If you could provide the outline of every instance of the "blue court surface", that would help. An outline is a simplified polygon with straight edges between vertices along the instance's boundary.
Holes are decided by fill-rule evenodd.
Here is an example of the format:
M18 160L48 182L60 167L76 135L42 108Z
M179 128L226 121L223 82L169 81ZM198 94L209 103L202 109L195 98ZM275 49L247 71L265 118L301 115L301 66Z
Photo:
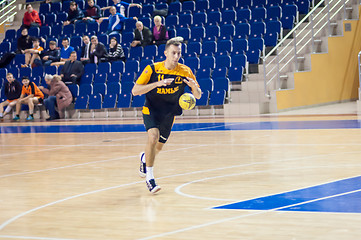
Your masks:
M263 197L253 199L216 207L213 209L253 210L276 211L297 211L320 212L330 212L353 213L361 213L361 176L351 178L320 185L289 192Z
M361 129L361 124L359 120L322 120L320 121L275 121L253 122L243 122L221 123L175 123L173 127L172 131L222 131L245 130L274 130L307 129ZM119 125L113 124L108 124L106 125L44 125L34 126L36 125L28 126L0 126L0 133L70 133L103 132L141 132L145 131L143 124L123 124Z

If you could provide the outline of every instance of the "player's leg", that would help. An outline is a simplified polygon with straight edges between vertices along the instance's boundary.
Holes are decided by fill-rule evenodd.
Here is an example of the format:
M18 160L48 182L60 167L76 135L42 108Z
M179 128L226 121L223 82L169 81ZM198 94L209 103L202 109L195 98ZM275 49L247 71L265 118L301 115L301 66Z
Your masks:
M16 103L16 115L13 119L14 121L15 119L15 121L20 119L20 115L21 107L23 103L23 102L22 100L18 100Z
M27 103L29 107L29 114L28 118L25 119L28 121L34 120L33 114L34 110L35 103L36 104L40 103L39 102L37 97L32 97L34 98L29 98L27 102Z

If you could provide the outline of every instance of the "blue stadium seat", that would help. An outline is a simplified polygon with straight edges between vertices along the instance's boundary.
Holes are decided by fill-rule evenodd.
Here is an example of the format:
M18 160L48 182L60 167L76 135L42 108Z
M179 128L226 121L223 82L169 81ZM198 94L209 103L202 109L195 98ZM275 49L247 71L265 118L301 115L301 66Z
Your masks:
M152 29L152 19L149 17L144 17L137 19L142 22L144 26L149 27L147 28Z
M232 39L235 34L235 26L232 24L225 24L220 27L220 38L225 39Z
M252 0L238 0L238 8L243 9L247 9L251 8L252 4Z
M252 7L265 7L267 3L267 0L253 0L252 5Z
M201 53L201 49L202 47L200 42L189 42L187 48L187 54L191 54L196 53L196 55L200 55Z
M55 24L56 22L56 15L53 13L49 13L45 15L45 24L51 26Z
M2 80L6 78L6 73L7 75L8 71L6 68L0 68L0 79ZM2 85L2 82L0 82L0 89Z
M82 96L89 95L93 94L93 85L91 84L85 84L83 83L79 85L79 96Z
M155 5L155 8L158 9L168 9L169 5L165 2L167 1L157 1Z
M16 30L14 29L8 29L8 31L7 29L5 33L5 37L4 41L12 42L12 41L17 39L16 34Z
M88 104L89 100L89 95L82 95L78 96L75 102L75 104L74 108L77 109L87 109Z
M257 35L258 36L263 36L265 34L266 28L266 24L263 22L252 22L251 25L251 36Z
M235 27L235 37L247 39L250 34L250 32L251 28L249 23L238 23Z
M61 73L61 71L64 65L60 65L60 67L59 65L57 71L59 72L57 72L59 76Z
M72 1L63 1L62 4L62 11L64 12L68 12L70 8L70 2Z
M237 66L240 67L244 67L245 69L247 60L247 55L245 55L245 53L241 52L243 53L238 52L234 52L233 54L232 52L231 61L231 66L233 67Z
M214 86L214 91L225 90L227 92L229 91L230 87L230 82L228 78L213 78Z
M218 25L221 21L222 17L222 13L219 11L208 11L207 14L207 18L208 24Z
M97 72L100 73L109 73L111 69L111 64L108 62L100 62L98 65L98 67Z
M203 69L199 69L196 73L196 78L199 79L206 78L210 78L212 71L212 69L210 68L201 68Z
M187 27L180 27L182 28L177 28L176 31L177 31L177 35L183 37L186 41L190 39L190 36L191 32L189 28Z
M3 41L0 45L0 52L2 56L4 53L10 52L11 47L11 43L9 42Z
M277 43L279 36L278 38L278 33L266 33L264 37L264 43L266 47L273 47L277 45Z
M102 104L102 108L106 108L104 109L111 108L116 108L117 96L119 95L115 94L106 94L108 95L104 95L104 99Z
M193 23L193 15L191 14L180 14L179 17L179 24L185 26L191 26Z
M258 49L251 49L246 53L247 57L247 61L251 64L259 64L259 60L261 55L261 51Z
M186 1L182 3L182 11L189 11L194 12L196 8L195 7L196 3L195 5L195 1ZM144 9L144 6L143 7Z
M297 1L296 2L296 6L297 4L299 14L308 14L308 13L310 9L310 0L299 0Z
M229 40L219 40L217 43L217 52L218 54L223 53L223 54L230 53L233 51L233 41Z
M131 95L129 91L129 93L125 93L121 92L123 93L119 94L118 98L117 107L120 108L129 108L131 103Z
M25 55L23 54L16 54L14 60L14 65L17 67L21 67L21 64L25 64Z
M31 76L34 77L39 77L43 78L44 74L44 68L41 66L36 66L38 67L34 67L32 70L32 72Z
M208 10L209 8L209 4L208 0L198 0L200 1L196 1L195 6L196 4L196 11L199 12L203 12Z
M154 4L146 4L142 6L142 14L144 15L148 15L148 13L151 17L153 14L153 10L154 12L155 8Z
M107 83L119 83L121 79L120 76L121 76L119 72L112 72L108 74L108 79Z
M155 63L153 62L155 61L151 60L144 59L140 61L140 72L138 73L142 73L146 66L153 64Z
M141 95L133 96L132 99L131 107L137 108L142 107L143 107L145 100L145 94Z
M135 17L140 18L140 17L142 14L142 8L134 7L129 7L128 9L128 13L127 17L131 18Z
M98 33L104 34L103 33L107 32L107 30L109 23L109 19L104 19L99 26L99 31ZM133 28L135 26L134 24Z
M98 32L97 38L98 36L98 41L102 43L106 46L108 45L109 39L109 35L105 34L99 34Z
M108 80L107 87L107 94L109 94L118 95L120 92L121 88L120 88L121 86L119 82L109 82Z
M67 20L68 14L65 12L60 12L62 13L58 13L57 16L57 22L58 24L62 24Z
M292 29L294 27L295 17L293 16L284 16L281 18L282 28L285 29L289 30Z
M158 55L158 47L155 45L149 45L145 47L144 48L144 58L152 59L156 56Z
M225 78L227 74L227 68L225 67L221 67L219 68L215 68L212 73L212 78L223 78L221 77Z
M74 34L74 30L75 28L73 24L70 24L63 27L63 37L67 37L69 38Z
M93 86L93 95L97 94L101 94L102 96L106 94L107 94L107 85L104 83L94 83Z
M206 106L208 105L209 95L210 94L209 91L203 91L202 89L202 95L200 99L197 99L196 106Z
M94 76L94 74L93 73L89 73L85 72L81 77L80 82L80 84L92 84Z
M220 35L220 27L215 25L210 25L206 27L206 38L210 38L208 37L214 38L218 38Z
M209 99L208 105L223 105L225 100L226 92L225 90L219 90L221 91L217 91L211 92Z
M217 49L217 43L214 41L204 41L202 44L202 55L209 54L207 55L211 55L215 53L216 53Z
M121 79L121 83L130 82L134 82L136 79L136 73L134 72L126 72L122 75Z
M214 67L218 68L222 68L224 67L229 68L231 65L231 57L227 55L217 55L216 58L216 66Z
M71 46L75 48L80 48L82 45L82 37L80 36L72 36L70 40L70 46Z
M248 42L249 44L249 50L259 49L262 52L264 48L264 39L262 38L250 38Z
M217 10L218 8L218 10L223 9L223 0L208 0L209 2L209 9Z
M193 23L199 25L199 26L203 26L203 25L207 24L208 20L207 14L204 12L198 12L193 14Z
M204 78L200 79L197 80L200 87L202 91L203 92L207 91L212 92L213 90L213 81L209 76L208 78Z
M139 72L139 61L135 60L127 60L125 64L125 72L131 73L130 72L136 73Z
M131 18L132 19L126 19L124 22L124 27L123 32L133 32L136 26L136 20L135 20Z
M58 24L59 25L55 25L51 26L51 37L57 39L60 37L63 37L61 36L62 34L62 25ZM48 38L47 40L49 40Z
M236 22L237 16L237 15L236 11L232 9L233 10L225 10L222 14L222 23L225 24L232 24ZM227 0L226 2L228 2Z
M52 75L57 74L57 67L55 66L46 66L44 70L44 74L50 74Z
M107 73L99 72L97 73L96 73L94 77L93 84L100 83L105 83L107 79Z
M200 63L200 59L197 57L189 57L184 59L185 65L186 65L192 69L196 69L195 70L199 69Z
M205 36L205 28L202 26L195 26L197 27L192 27L191 29L191 33L190 40L193 42L200 42Z
M86 23L81 21L77 21L75 24L75 29L74 34L78 36L82 36L87 34L87 25Z
M125 63L122 61L115 61L117 62L112 62L111 67L111 73L115 73L117 72L122 74L123 72L124 74L125 68Z
M102 7L107 7L108 5L108 0L97 0L96 3L99 7L104 8Z
M89 63L85 65L84 68L84 73L87 74L91 74L95 75L96 74L97 66L95 63Z
M41 81L41 78L38 76L34 77L29 77L30 81L35 83L37 86L42 86L40 85Z
M244 80L243 79L243 74L244 68L240 66L233 66L229 68L228 73L228 77L231 82L240 81Z
M39 14L43 14L44 15L48 13L50 13L50 4L46 3L41 3L39 9Z
M50 9L52 13L56 13L56 14L62 11L62 3L60 2L52 2L51 5L51 9Z
M241 9L237 10L237 20L238 22L242 22L245 23L250 21L251 17L251 10L247 8L243 9Z
M77 4L78 4L78 8L81 9L85 9L86 5L84 4L86 4L84 0L76 0Z
M51 27L49 26L41 26L40 29L40 36L47 36L47 37L51 36Z
M22 76L26 76L28 77L32 76L32 69L29 67L21 67L20 70L20 78L24 77Z
M97 34L99 30L99 23L95 21L93 22L88 22L87 25L87 35L97 35Z
M130 94L132 89L134 85L133 81L128 81L130 82L121 82L121 91L122 95L124 93Z
M266 22L266 33L279 33L277 34L281 35L282 29L282 25L281 21L268 21L270 22Z
M267 19L276 19L280 20L282 15L282 9L281 7L277 5L278 6L274 6L268 7L267 12Z
M68 85L68 87L73 97L73 99L76 99L78 97L79 93L79 85L75 84L72 84Z
M182 4L179 2L171 2L169 5L168 10L168 14L173 15L178 15L182 10Z
M236 0L224 0L223 7L223 9L227 10L236 9L238 8L238 1Z
M168 27L175 27L179 25L179 17L176 15L170 15L166 17L165 21L165 25Z
M41 30L37 27L32 27L28 29L28 35L31 36L35 37L39 37L40 31Z
M19 68L17 67L12 67L8 68L8 73L12 73L15 79L19 79ZM5 79L4 80L5 82Z
M129 59L132 60L137 60L139 61L143 56L143 47L139 46L135 47L131 47L129 51Z
M298 8L296 4L291 4L287 5L284 5L282 8L282 15L283 17L288 16L292 16L294 17L296 22L298 22Z

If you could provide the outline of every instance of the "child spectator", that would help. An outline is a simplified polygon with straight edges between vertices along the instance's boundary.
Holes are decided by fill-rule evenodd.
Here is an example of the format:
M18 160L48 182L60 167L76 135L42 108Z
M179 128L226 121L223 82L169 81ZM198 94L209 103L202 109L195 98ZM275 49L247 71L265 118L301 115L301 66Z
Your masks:
M62 24L65 26L70 24L74 24L77 20L80 20L84 18L84 14L82 10L78 8L77 2L73 1L70 3L70 8L69 8L67 20Z
M6 95L7 100L1 103L0 104L0 120L4 120L3 119L11 110L14 106L16 106L17 101L21 94L22 88L21 84L14 78L12 73L7 73L6 77L7 81L4 85L5 97ZM5 112L4 111L4 107L6 107Z
M16 104L16 116L12 120L16 121L20 120L20 117L21 105L24 104L28 105L29 109L29 116L25 120L30 121L34 120L33 114L34 110L34 104L42 103L44 98L44 95L34 82L30 82L29 77L25 76L21 79L23 84L21 95Z
M33 64L35 59L40 59L40 55L43 50L44 50L43 47L40 46L39 39L34 39L33 42L33 48L29 49L27 49L24 51L25 55L25 64L22 64L21 67L29 67L27 66L33 67Z
M24 13L23 22L22 28L39 27L41 26L41 20L40 20L38 12L35 10L33 8L31 4L26 4L26 9L28 10Z

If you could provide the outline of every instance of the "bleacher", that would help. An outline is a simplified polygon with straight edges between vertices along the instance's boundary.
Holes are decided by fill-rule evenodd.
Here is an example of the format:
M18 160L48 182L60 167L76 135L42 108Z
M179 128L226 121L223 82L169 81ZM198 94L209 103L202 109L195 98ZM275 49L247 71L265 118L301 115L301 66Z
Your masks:
M168 16L162 19L169 32L170 37L181 36L186 40L181 49L183 57L179 61L190 67L196 76L204 94L201 99L197 102L197 106L206 106L223 105L230 92L232 84L244 81L245 74L249 74L249 65L258 65L268 48L274 47L283 35L283 31L291 30L299 18L299 14L306 14L309 10L311 2L307 0L208 0L173 2L168 5L166 0L127 0L130 2L142 4L142 8L133 7L128 9L128 17L136 16L151 30L153 26L152 15L154 9L168 8ZM87 64L79 85L69 86L74 96L76 109L130 108L135 107L141 107L145 96L133 97L131 91L134 82L144 68L149 64L166 59L163 53L165 45L130 48L130 44L133 39L133 31L135 27L135 20L130 19L125 22L122 34L105 35L109 21L105 20L100 24L94 22L90 23L78 22L74 25L61 25L66 19L70 1L49 3L41 3L39 13L43 24L40 29L36 28L29 28L29 35L46 38L46 42L42 46L46 49L50 40L55 40L60 48L61 42L57 40L67 36L70 40L70 44L78 53L79 58L82 44L81 35L97 35L100 42L108 46L111 37L115 36L121 44L127 57L127 62L100 63L98 66L94 64ZM0 84L4 83L7 72L12 72L17 80L26 75L33 81L40 85L47 86L43 79L45 74L59 74L61 69L54 66L49 67L21 68L25 60L22 54L16 56L12 63L5 69L0 69ZM6 31L5 39L0 45L0 54L16 50L16 41L21 32L11 29ZM101 7L108 6L113 0L96 0L97 4ZM80 9L85 9L87 5L86 0L76 0ZM109 11L104 11L104 16L109 16ZM5 98L1 93L0 98Z

